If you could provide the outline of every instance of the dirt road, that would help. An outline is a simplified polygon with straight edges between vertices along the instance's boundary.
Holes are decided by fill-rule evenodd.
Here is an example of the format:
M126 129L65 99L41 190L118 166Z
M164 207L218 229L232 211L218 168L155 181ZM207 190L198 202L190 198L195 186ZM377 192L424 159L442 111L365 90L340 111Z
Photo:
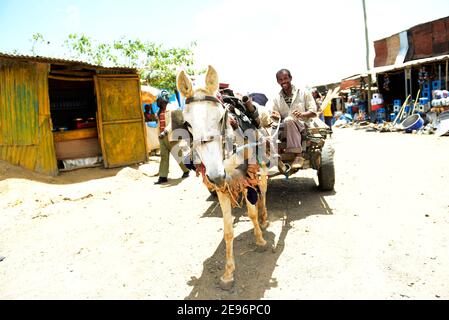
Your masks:
M235 210L235 236L236 284L230 292L222 291L217 284L224 267L224 247L221 212L216 199L210 196L198 177L180 180L181 171L172 163L170 175L170 184L162 187L153 185L158 166L157 157L143 165L118 169L85 169L64 173L54 178L45 177L0 162L0 257L0 299L449 299L449 138L395 133L378 133L349 129L336 129L331 142L335 148L336 181L335 192L318 192L315 170L303 171L287 180L280 177L270 180L267 201L271 224L264 235L273 245L273 250L256 253L251 223L243 209Z

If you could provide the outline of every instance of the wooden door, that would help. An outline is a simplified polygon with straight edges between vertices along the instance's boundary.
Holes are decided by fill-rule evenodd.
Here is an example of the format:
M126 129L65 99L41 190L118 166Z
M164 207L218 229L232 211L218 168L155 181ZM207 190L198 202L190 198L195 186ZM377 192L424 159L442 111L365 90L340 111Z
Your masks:
M95 79L95 84L98 108L97 116L98 122L98 130L104 163L105 167L110 168L143 162L148 160L145 125L141 102L139 77L131 75L130 76L118 75L98 75L94 77Z

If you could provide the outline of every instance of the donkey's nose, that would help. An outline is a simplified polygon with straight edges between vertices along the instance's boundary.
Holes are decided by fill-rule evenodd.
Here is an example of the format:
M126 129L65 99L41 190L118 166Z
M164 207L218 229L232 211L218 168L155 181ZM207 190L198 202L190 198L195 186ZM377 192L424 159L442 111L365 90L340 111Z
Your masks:
M224 174L220 174L218 175L214 175L212 176L206 175L209 181L210 181L215 185L219 187L223 186L226 178L226 175Z

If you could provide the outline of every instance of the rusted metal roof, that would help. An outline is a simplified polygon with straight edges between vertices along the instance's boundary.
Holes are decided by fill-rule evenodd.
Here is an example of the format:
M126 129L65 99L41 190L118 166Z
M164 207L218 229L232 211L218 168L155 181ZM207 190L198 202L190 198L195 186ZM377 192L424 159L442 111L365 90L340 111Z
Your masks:
M375 54L374 67L381 67L395 64L399 58L404 62L420 59L449 54L449 16L414 26L405 31L398 33L386 38L374 41ZM407 38L402 39L401 35L407 33ZM402 49L406 49L406 54L400 54Z
M83 61L71 60L59 58L45 57L39 56L17 55L5 53L0 53L0 58L4 58L11 59L18 61L29 61L46 63L53 64L58 64L82 66L87 68L113 70L122 71L126 71L136 73L138 69L126 67L108 67L97 65L92 64Z
M408 40L410 44L410 49L408 53L406 61L431 57L445 54L449 54L449 16L444 18L421 24L413 27L408 30Z

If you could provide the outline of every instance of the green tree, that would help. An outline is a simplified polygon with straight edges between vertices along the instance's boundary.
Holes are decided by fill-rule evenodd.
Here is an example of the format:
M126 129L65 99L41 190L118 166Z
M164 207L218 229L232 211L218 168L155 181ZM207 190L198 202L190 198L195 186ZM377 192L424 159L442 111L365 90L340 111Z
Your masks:
M40 44L44 44L48 45L51 43L48 41L46 41L41 33L35 33L34 35L33 33L31 40L30 38L31 43L32 41L31 52L34 57L36 54L36 46Z
M107 64L108 61L113 65L117 65L118 57L112 53L111 45L102 43L95 45L89 36L74 34L70 34L66 40L64 41L64 45L67 50L69 50L69 54L71 58L78 59L94 64L99 65Z
M152 85L152 86L174 90L176 89L176 72L178 67L182 66L185 68L186 72L192 75L203 73L206 71L204 70L198 70L194 69L194 56L193 49L197 44L193 42L186 48L176 48L164 49L160 46L151 43L146 45L146 59L141 70L141 78L146 80L148 84Z
M162 45L151 42L143 42L138 39L127 39L123 37L119 40L115 40L112 44L103 43L97 44L88 36L81 34L70 34L64 42L65 47L69 52L70 58L79 59L97 65L104 65L136 68L139 72L142 82L157 88L164 88L172 91L176 91L176 70L180 67L184 67L187 73L194 75L200 74L206 71L194 69L194 55L193 50L197 42L192 42L185 48L172 48L164 49Z

